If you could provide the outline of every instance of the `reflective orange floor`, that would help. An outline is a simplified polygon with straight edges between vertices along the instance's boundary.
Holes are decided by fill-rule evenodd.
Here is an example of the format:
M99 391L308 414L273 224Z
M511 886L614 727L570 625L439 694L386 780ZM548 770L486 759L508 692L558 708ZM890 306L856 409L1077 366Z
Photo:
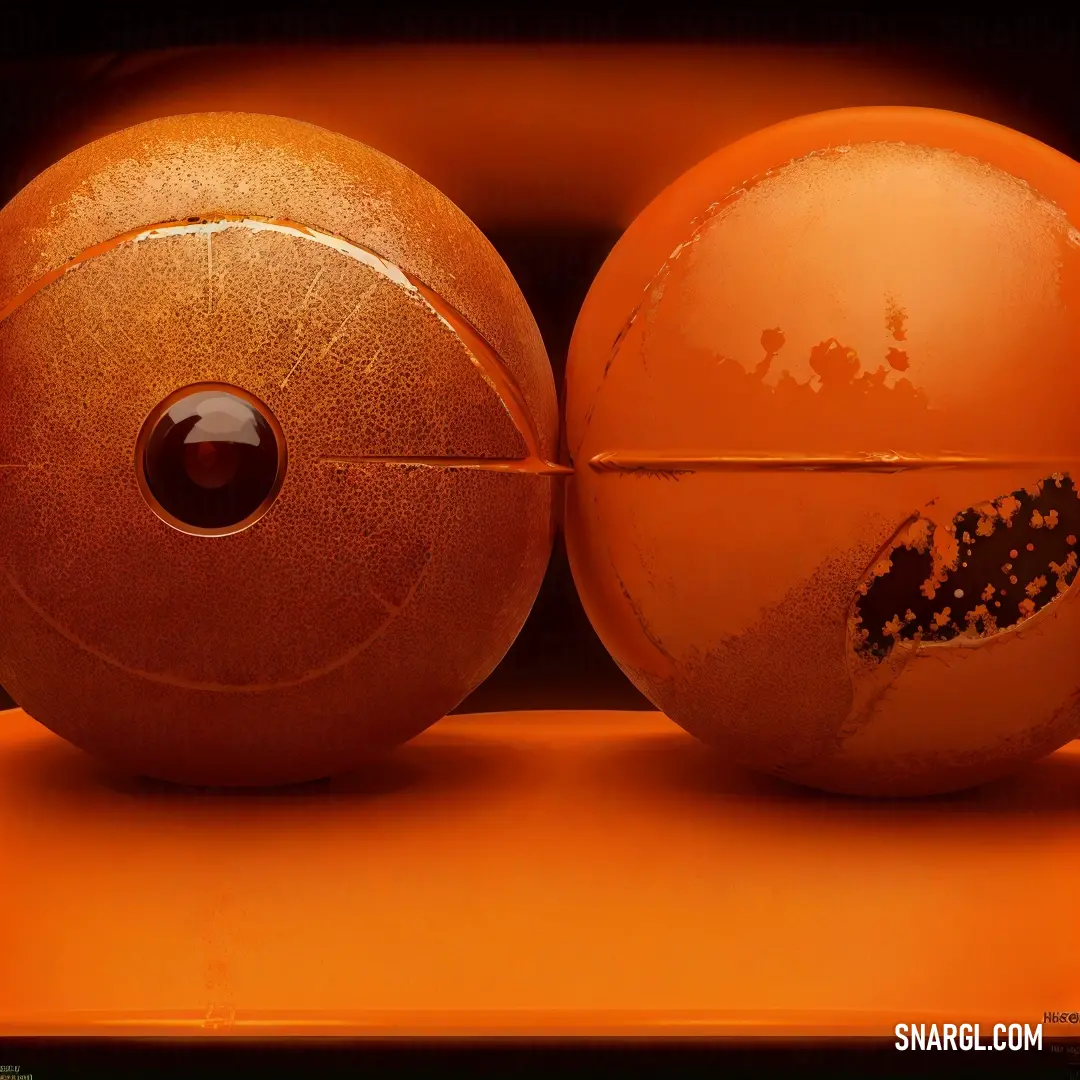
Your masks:
M655 713L518 713L451 717L368 772L291 791L253 795L201 793L116 776L15 710L0 714L0 1034L235 1034L890 1033L897 1022L1039 1023L1045 1010L1080 1010L1080 742L1005 781L962 795L915 802L869 802L810 793L724 766L710 752Z

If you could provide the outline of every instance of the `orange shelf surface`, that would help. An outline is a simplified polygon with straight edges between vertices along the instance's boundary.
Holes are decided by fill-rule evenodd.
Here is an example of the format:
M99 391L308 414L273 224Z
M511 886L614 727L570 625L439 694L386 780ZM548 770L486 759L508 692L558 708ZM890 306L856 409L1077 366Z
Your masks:
M810 1034L888 1034L901 1022L1039 1023L1045 1011L1080 1009L1080 742L1004 781L955 796L918 801L874 802L816 794L730 767L657 713L531 712L453 716L365 772L285 791L239 794L202 792L122 777L13 710L0 714L0 957L0 1034ZM1075 1035L1075 1027L1045 1026L1043 1034Z

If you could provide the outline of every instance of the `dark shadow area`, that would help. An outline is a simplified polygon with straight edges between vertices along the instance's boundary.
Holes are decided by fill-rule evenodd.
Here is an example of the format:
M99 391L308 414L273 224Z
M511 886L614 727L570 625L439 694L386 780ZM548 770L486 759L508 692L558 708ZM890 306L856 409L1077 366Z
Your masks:
M552 1076L692 1078L828 1077L840 1080L928 1077L1051 1077L1061 1080L1080 1079L1080 1047L1075 1040L1062 1040L1058 1047L1012 1053L929 1053L913 1056L897 1052L891 1040L879 1038L703 1038L598 1039L576 1038L335 1039L315 1038L291 1040L230 1037L225 1043L216 1039L66 1039L0 1038L0 1054L7 1061L24 1063L22 1071L54 1079L110 1076L231 1078L238 1076L310 1075L322 1078L389 1075L548 1078Z
M115 806L117 795L145 805L167 803L210 813L227 803L230 815L249 811L257 816L273 806L295 807L299 804L356 803L400 798L453 798L457 793L472 801L497 788L515 784L530 767L525 755L508 746L475 741L463 736L432 735L378 756L342 775L300 784L258 788L207 788L175 784L129 774L105 763L58 738L43 739L5 749L3 767L4 794L16 801L22 812L32 813L34 806L47 804L51 810L81 815L104 800Z
M650 710L654 708L619 669L591 626L575 587L561 534L556 540L549 570L524 628L491 676L460 704L455 713L488 712L529 709L551 709Z
M673 732L612 741L611 747L595 754L590 762L597 786L621 790L642 800L695 797L705 804L713 802L720 813L733 801L788 807L811 818L846 820L854 813L861 820L888 821L941 820L943 816L970 815L1016 819L1030 816L1044 822L1080 818L1080 754L1069 749L1034 762L1003 778L957 792L913 798L872 798L823 792L734 765L717 752L672 726Z
M522 709L652 709L652 705L623 675L595 633L582 606L572 576L561 532L557 537L547 575L524 628L492 675L454 711L460 713ZM621 233L613 229L562 229L525 225L515 228L486 228L485 232L514 275L530 305L548 352L561 405L566 358L577 313L595 276Z
M618 228L569 227L558 229L546 225L488 226L482 221L477 221L510 270L526 298L544 341L551 364L560 407L563 403L563 384L567 355L577 315L594 278L622 233Z
M176 784L127 773L54 736L6 748L0 783L22 808L38 803L81 813L98 800L122 796L147 804L165 801L203 806L241 804L252 807L407 797L485 797L501 789L546 786L552 752L572 762L591 789L663 805L672 799L690 798L723 814L731 804L784 806L815 818L894 820L942 819L942 814L1036 818L1045 821L1080 817L1080 754L1072 747L1033 762L998 780L952 793L908 798L877 798L823 792L738 765L670 722L670 730L623 733L606 742L556 750L460 733L449 724L370 760L344 774L299 784L256 788L216 788Z

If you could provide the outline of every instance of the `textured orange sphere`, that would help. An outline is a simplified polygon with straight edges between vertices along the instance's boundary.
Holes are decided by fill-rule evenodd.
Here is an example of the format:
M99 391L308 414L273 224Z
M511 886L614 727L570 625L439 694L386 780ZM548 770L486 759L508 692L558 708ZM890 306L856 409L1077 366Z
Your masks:
M524 623L545 571L553 532L556 403L551 372L537 327L508 269L475 226L437 190L400 164L352 140L291 119L228 113L180 116L139 125L82 147L31 182L0 214L0 682L30 715L78 745L138 772L193 784L258 784L300 781L347 769L360 755L413 736L450 710L495 667Z
M806 116L759 132L709 157L663 192L628 229L595 280L576 325L568 362L566 440L576 470L567 490L566 527L572 570L596 630L628 676L667 716L745 764L824 789L867 794L930 794L982 782L1053 750L1080 733L1080 607L1076 572L1080 506L1074 481L1080 461L1080 165L1022 134L972 117L921 109L863 108Z

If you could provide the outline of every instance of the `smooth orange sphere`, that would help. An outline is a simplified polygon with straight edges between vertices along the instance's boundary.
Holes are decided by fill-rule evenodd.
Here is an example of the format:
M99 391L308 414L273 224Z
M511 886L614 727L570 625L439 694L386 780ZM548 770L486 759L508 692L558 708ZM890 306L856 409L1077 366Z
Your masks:
M567 490L566 531L572 570L595 629L628 676L669 717L740 762L816 787L852 793L911 796L981 783L1053 750L1080 733L1080 609L1076 571L1080 508L1074 483L1080 458L1080 164L1017 132L968 116L923 109L863 108L810 115L760 131L709 157L666 189L631 225L602 268L578 318L567 364L566 437L575 472Z
M0 214L0 681L29 715L75 743L138 773L194 784L273 784L316 778L347 769L361 756L416 734L449 711L491 672L521 629L544 575L553 534L556 403L551 371L537 327L508 269L476 227L431 184L371 148L308 124L267 116L221 113L180 116L141 124L87 145L36 177Z

